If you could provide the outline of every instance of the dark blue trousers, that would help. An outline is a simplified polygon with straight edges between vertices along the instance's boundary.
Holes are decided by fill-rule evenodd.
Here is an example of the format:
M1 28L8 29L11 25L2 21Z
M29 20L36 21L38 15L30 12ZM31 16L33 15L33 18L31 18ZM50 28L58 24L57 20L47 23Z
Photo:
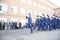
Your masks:
M32 25L30 23L29 25L31 32L32 34L33 32Z

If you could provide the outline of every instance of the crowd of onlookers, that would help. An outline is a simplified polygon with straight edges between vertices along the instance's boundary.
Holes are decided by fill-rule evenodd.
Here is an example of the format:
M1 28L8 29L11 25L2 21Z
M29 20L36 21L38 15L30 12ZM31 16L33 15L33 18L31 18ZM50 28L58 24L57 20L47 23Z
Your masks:
M21 22L9 22L11 21L4 22L2 19L0 22L0 30L5 30L16 29L21 29L21 24L22 26Z

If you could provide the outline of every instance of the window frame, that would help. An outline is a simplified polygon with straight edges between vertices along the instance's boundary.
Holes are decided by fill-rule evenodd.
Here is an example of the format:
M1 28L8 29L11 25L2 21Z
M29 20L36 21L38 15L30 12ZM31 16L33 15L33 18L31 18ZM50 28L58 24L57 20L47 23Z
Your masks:
M25 14L26 13L26 9L24 7L20 7L20 12L21 14Z
M11 6L11 11L14 13L18 13L18 7L14 5Z
M8 11L8 7L6 3L1 2L0 5L1 6L2 6L0 13L7 12Z
M0 11L2 11L2 6L0 4Z

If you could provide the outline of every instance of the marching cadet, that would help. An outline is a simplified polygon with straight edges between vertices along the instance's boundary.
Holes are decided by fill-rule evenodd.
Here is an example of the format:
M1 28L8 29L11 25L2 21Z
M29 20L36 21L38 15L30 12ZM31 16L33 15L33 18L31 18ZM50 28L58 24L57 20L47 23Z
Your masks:
M58 27L58 25L59 21L57 16L56 15L55 25L55 29L59 28Z
M59 30L60 28L60 16L59 18Z
M60 20L58 16L57 18L57 29L59 29L60 27Z
M48 31L48 25L49 21L48 23L49 19L49 16L47 14L47 18L45 17L44 16L45 25L44 23L45 27L44 25L46 31L47 29Z
M54 29L54 24L53 20L54 22L53 17L50 18L49 30L52 31L50 30Z
M26 17L28 20L28 25L31 31L31 33L33 33L32 26L32 20L30 12L28 17L27 15Z
M56 21L57 23L56 17L57 16L53 15L54 19L53 17L53 25L54 23L53 29L56 29Z
M49 15L47 15L46 22L47 29L49 29L50 19Z
M41 15L40 17L40 20L39 25L41 26L39 26L42 31L43 26L42 28L42 24L43 20Z
M42 20L43 20L42 23L42 30L45 30L46 26L46 18L44 14L41 15L43 15Z
M38 29L39 31L39 17L40 16L36 15L36 19L34 28L33 29L33 30L37 29L35 28L38 27L37 31Z

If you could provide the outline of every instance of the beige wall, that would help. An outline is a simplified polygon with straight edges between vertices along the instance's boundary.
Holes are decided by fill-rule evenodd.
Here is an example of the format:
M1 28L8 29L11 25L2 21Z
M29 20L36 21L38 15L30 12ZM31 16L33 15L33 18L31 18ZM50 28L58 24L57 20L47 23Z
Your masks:
M59 16L60 16L60 8L56 8L58 9L55 9L56 15Z
M8 6L8 11L6 12L0 13L0 17L4 17L10 20L12 18L16 18L19 22L21 19L25 19L26 20L25 18L27 14L28 16L28 9L32 10L32 15L31 13L33 21L33 23L36 16L34 12L34 11L38 11L37 12L38 15L45 14L45 15L48 14L50 16L52 16L52 14L55 14L55 10L54 9L58 7L54 5L49 1L47 0L32 0L32 5L27 4L27 1L27 0L26 1L25 3L23 3L19 0L15 1L17 0L0 0L0 4L1 2L7 4ZM18 7L18 12L17 13L13 13L11 9L11 6L14 5ZM25 14L21 14L20 10L20 6L21 7L25 8L26 11ZM34 4L35 1L37 4L37 6L35 7L33 6ZM40 3L40 8L39 6ZM4 13L5 13L5 14L4 15Z

